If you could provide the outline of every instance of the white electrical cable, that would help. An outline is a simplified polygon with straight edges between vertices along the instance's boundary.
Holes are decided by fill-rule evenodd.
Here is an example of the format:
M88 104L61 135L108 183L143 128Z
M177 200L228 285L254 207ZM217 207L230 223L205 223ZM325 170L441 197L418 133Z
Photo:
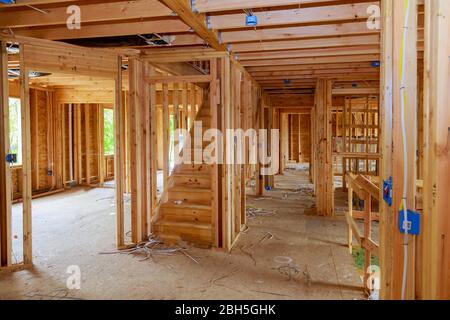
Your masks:
M402 60L401 71L401 86L400 90L401 96L401 119L403 142L404 172L402 204L402 208L404 217L404 227L405 231L404 236L404 261L403 268L402 291L402 300L406 299L407 276L408 270L408 249L409 243L408 224L407 201L408 175L408 154L407 149L408 145L405 119L406 113L406 62L406 56L405 52L408 33L408 25L410 14L410 0L405 0L405 7L406 7L404 28L403 33L403 39L401 51Z

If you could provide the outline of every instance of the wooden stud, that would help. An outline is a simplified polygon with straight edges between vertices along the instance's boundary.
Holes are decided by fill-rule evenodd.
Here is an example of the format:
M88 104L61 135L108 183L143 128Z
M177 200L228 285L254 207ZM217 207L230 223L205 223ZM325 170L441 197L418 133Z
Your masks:
M332 99L331 91L332 85L332 81L322 80L318 80L316 90L315 117L315 141L317 148L315 155L315 172L316 176L314 180L316 192L316 202L317 214L325 216L333 216L334 212L334 185L333 178L332 155L331 119Z
M164 190L168 189L168 182L170 171L169 155L170 149L170 122L169 99L169 92L167 84L163 84L163 124L162 122L163 130L163 174ZM195 106L194 109L195 111Z
M20 59L21 63L20 72L21 104L22 132L22 189L23 211L23 264L32 264L32 215L31 211L32 197L31 154L31 139L30 120L29 79L28 74L29 70L24 67L25 61L25 47L20 44Z
M105 180L105 163L104 140L104 109L102 105L98 103L97 108L98 119L97 134L97 141L98 167L99 185L103 187Z
M90 137L91 131L90 121L91 119L90 115L91 115L90 111L91 105L89 104L85 104L84 107L84 123L85 145L85 181L88 186L92 185L91 184L91 162L90 164L91 156L91 141Z
M221 207L222 200L220 188L221 184L220 178L221 176L221 167L218 163L214 163L211 167L212 207L212 219L211 223L212 227L212 237L215 247L219 247L221 242L219 239L220 234L219 229L219 221L221 217L222 208ZM217 80L218 75L217 73L218 69L217 59L210 59L210 71L212 80L210 84L210 102L211 128L221 129L220 121L221 122L219 109L220 107L220 96L217 95L220 93ZM216 159L219 159L219 144L216 140L217 148L215 151L216 155ZM203 104L207 103L205 100Z
M0 44L0 108L1 112L0 117L0 155L1 159L0 168L0 267L7 267L11 265L11 248L12 244L11 225L12 221L11 212L12 208L11 207L11 176L10 165L4 160L9 152L9 95L8 72L8 56L6 46L6 42L1 41Z
M62 186L65 187L65 183L67 182L67 168L66 161L67 163L66 146L66 125L65 127L66 119L66 113L67 105L65 104L60 104L58 109L61 109L61 120L60 124L62 129L61 133L62 153L62 158L61 156L62 164ZM68 139L68 144L70 149L70 139Z
M407 139L408 163L407 169L408 175L407 203L408 209L415 210L416 180L415 158L417 147L417 120L416 116L417 108L417 0L409 0L411 10L408 24L406 46L403 50L406 60L405 74L406 83L402 83L402 78L399 67L402 63L400 54L402 45L405 20L405 1L393 1L393 32L394 36L393 53L393 137L393 148L392 158L393 164L393 176L395 180L393 188L393 208L394 221L391 231L393 235L393 276L392 281L393 299L400 299L402 294L404 236L398 231L398 213L400 209L403 195L403 171L404 167L403 158L403 144L401 122L401 101L403 92L405 92L407 99L405 119ZM415 244L416 240L414 236L409 236L406 299L414 299L415 291L414 271L415 267Z
M116 199L116 242L118 248L122 248L125 244L124 235L125 237L124 224L124 186L122 181L123 177L123 164L125 160L124 154L125 150L125 135L124 128L125 118L122 101L122 57L118 57L117 62L117 68L115 81L116 85L115 90L114 120L115 150L115 177Z
M31 107L30 113L31 121L33 128L33 134L31 137L32 141L31 142L32 152L31 156L32 160L32 172L33 176L32 180L33 184L33 190L39 190L40 186L40 179L39 170L40 172L39 163L39 146L41 142L39 138L39 109L38 98L37 93L38 95L38 90L33 90L33 98L32 103L30 102L30 109Z
M158 158L157 149L157 112L156 89L156 85L152 84L153 85L149 85L150 113L150 117L151 141L150 145L151 161L151 187L150 191L151 195L151 205L152 209L151 214L151 218L153 219L158 202L157 193L157 173L158 169L157 164L157 156ZM148 69L148 75L154 75L156 72L154 67L150 66Z
M425 28L426 32L425 53L425 67L424 104L425 116L424 131L425 135L424 162L423 211L422 219L423 231L423 254L421 258L423 267L421 274L423 286L419 296L424 299L433 299L446 300L450 299L450 273L449 269L450 261L449 246L450 220L448 216L450 181L449 175L450 165L450 107L449 103L450 99L450 44L448 36L450 31L450 2L445 0L425 0Z

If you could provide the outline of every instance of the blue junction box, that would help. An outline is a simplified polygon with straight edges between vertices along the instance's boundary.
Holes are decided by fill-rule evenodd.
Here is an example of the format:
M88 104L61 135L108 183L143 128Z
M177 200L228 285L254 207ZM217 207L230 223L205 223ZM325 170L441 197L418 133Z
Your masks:
M420 233L420 214L411 210L407 210L408 228L407 226L408 232L408 234L415 235L419 235ZM405 233L405 224L404 213L403 211L399 211L399 224L398 226L401 233Z

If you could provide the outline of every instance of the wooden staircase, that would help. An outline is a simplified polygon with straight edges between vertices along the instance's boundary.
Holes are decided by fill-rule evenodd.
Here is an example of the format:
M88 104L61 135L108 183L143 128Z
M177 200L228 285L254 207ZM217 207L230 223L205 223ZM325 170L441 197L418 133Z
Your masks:
M199 165L195 164L190 165L186 164L182 164L176 166L169 180L169 186L165 191L165 202L161 204L157 220L153 225L153 233L166 243L175 244L182 241L195 246L203 248L208 248L213 245L212 204L211 166L203 164ZM200 109L195 120L203 122L203 132L211 127L210 109L208 104ZM196 148L206 148L207 142L200 146L194 146L194 141L193 134L191 134L192 142L190 146L184 146L191 148L192 159ZM209 98L203 100L209 102Z

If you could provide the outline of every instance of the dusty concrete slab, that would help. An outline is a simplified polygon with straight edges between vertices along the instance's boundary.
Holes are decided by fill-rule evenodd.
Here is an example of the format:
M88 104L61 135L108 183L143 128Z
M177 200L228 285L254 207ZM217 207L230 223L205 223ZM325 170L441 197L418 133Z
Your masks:
M363 299L361 280L345 245L346 237L346 223L341 219L323 219L310 214L315 201L306 189L291 191L300 183L308 184L306 175L295 172L288 172L286 177L277 177L277 185L286 190L274 190L267 195L268 199L249 198L247 205L277 211L274 215L254 218L248 221L248 230L243 234L230 254L212 250L190 249L189 253L200 263L198 264L183 255L169 256L158 256L153 260L140 262L138 258L127 255L101 255L100 252L114 251L115 216L114 212L114 189L76 189L71 192L33 200L34 257L35 265L33 269L14 273L0 273L0 299L321 299ZM81 273L81 290L67 290L66 283L68 277L67 268L73 265L79 266ZM15 205L14 217L20 216L20 205ZM19 230L15 228L14 233L20 237Z

